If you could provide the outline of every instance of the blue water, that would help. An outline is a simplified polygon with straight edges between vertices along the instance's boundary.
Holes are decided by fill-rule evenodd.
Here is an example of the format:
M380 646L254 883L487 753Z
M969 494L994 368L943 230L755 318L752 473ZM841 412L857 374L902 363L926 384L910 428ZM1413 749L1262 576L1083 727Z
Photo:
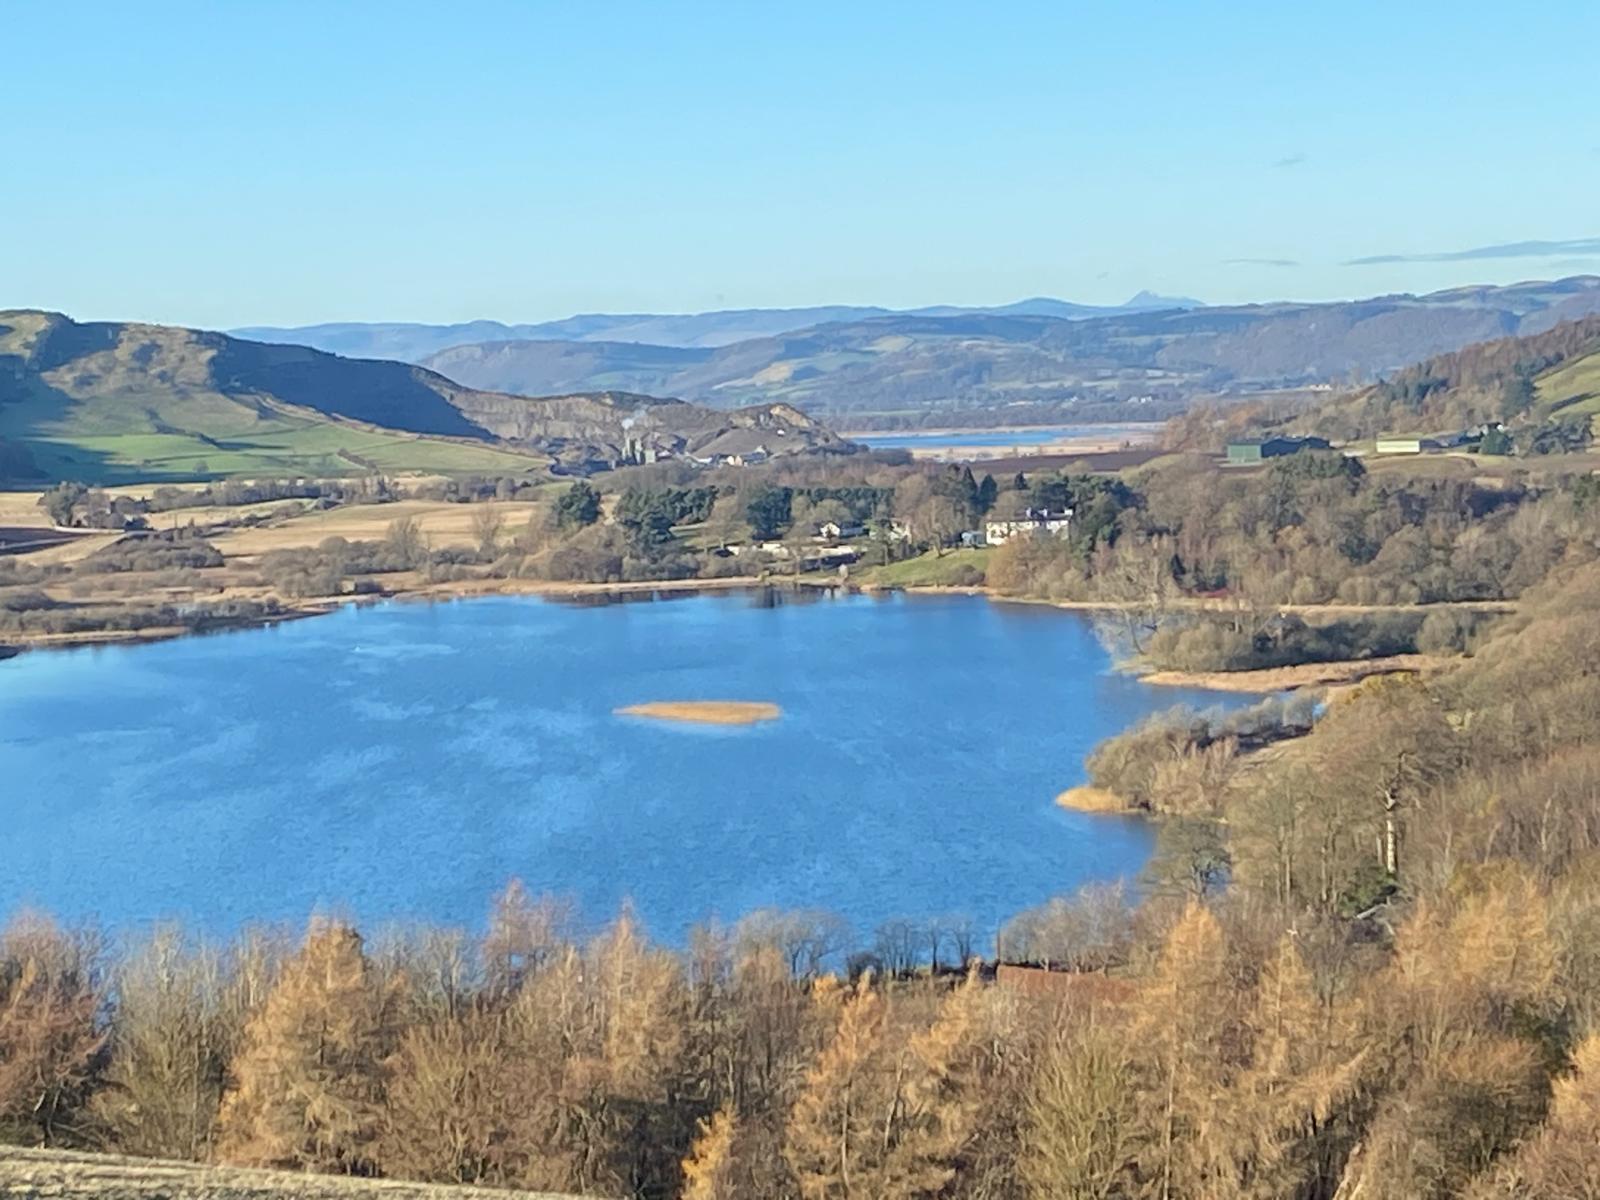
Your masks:
M1137 441L1140 435L1148 435L1151 427L1147 425L1070 425L1024 429L988 429L948 432L867 433L853 436L855 440L876 449L936 449L954 447L1014 448L1027 449L1071 438L1128 438Z
M983 929L1052 895L1138 871L1151 849L1152 831L1138 819L1067 814L1051 798L1081 779L1084 754L1098 741L1160 707L1221 697L1151 688L1112 673L1087 621L1070 613L961 598L813 598L744 593L582 606L518 598L378 605L268 628L138 646L26 654L0 664L0 917L24 904L121 928L168 916L216 933L256 920L297 922L321 907L371 923L406 917L476 926L509 878L573 898L593 921L607 918L629 897L652 932L671 943L712 913L727 921L762 906L831 908L866 933L891 916L969 915ZM695 727L614 716L614 707L650 699L769 699L784 707L781 721L743 729Z

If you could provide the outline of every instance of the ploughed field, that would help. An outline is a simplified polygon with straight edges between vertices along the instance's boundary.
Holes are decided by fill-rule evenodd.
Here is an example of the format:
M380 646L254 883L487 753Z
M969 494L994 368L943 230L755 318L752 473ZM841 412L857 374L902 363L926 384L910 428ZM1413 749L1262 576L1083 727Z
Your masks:
M1241 704L1248 698L1152 687L1113 672L1085 616L964 596L834 596L757 591L616 603L563 603L525 598L392 602L284 625L151 644L30 652L0 663L0 773L7 826L0 911L33 904L69 920L96 917L119 929L168 916L219 934L251 921L299 922L318 907L353 916L370 929L392 918L476 925L508 879L571 898L595 922L629 901L656 937L680 943L694 923L768 907L832 909L865 935L888 918L968 917L985 939L1006 916L1087 882L1136 874L1153 836L1141 820L1063 811L1053 799L1081 779L1083 758L1099 740L1177 702ZM616 710L657 701L726 701L732 696L765 706L750 725L622 718Z

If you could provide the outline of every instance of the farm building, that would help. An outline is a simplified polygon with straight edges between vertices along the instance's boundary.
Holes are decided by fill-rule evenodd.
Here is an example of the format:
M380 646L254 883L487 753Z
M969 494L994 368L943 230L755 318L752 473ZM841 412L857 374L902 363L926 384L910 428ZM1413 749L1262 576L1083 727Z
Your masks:
M1499 422L1485 424L1469 429L1428 435L1406 434L1382 434L1376 439L1374 451L1378 454L1416 454L1449 450L1473 449L1481 444L1487 433L1504 429Z
M1226 445L1226 461L1232 465L1243 465L1257 463L1266 459L1286 456L1304 450L1326 450L1332 448L1326 439L1312 436L1302 437L1277 436L1263 439L1242 439L1231 441Z
M1375 441L1375 452L1380 455L1403 454L1419 454L1425 451L1443 449L1442 443L1436 439L1418 435L1395 434L1391 435L1380 435Z

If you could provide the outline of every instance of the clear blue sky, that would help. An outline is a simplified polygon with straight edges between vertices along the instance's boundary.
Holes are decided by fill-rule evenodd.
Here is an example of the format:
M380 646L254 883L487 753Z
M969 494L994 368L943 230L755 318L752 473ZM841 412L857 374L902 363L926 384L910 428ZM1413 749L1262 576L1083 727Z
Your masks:
M1591 0L1330 3L1240 2L869 3L258 3L77 3L7 4L0 92L9 118L0 158L0 306L48 306L78 315L221 326L337 320L538 320L579 312L853 303L1000 303L1035 294L1117 303L1142 287L1219 302L1348 296L1600 271L1600 106L1594 72L1600 5ZM1471 252L1533 241L1553 244L1485 255Z

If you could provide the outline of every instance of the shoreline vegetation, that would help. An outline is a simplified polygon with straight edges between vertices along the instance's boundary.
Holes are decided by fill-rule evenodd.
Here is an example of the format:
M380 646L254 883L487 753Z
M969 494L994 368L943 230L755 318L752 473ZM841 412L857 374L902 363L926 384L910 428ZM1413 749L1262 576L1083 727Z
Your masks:
M767 702L729 701L704 700L700 701L659 701L639 703L620 707L614 710L617 715L673 722L737 726L750 725L778 719L783 713L779 705Z
M1253 693L1268 693L1313 688L1348 687L1373 676L1437 671L1453 660L1449 655L1402 654L1375 658L1340 660L1276 667L1222 671L1153 670L1138 674L1141 681L1151 685Z
M1089 785L1080 785L1063 791L1056 797L1055 804L1070 811L1099 814L1130 814L1136 811L1133 805L1125 798L1107 790Z
M449 601L522 596L555 600L743 591L770 588L867 594L903 593L914 596L974 596L996 604L1052 608L1068 612L1115 614L1140 610L1139 602L1057 600L1017 596L984 586L899 585L834 579L753 575L722 578L602 582L483 579L408 585L396 581L384 590L363 595L308 597L278 602L259 610L220 614L202 624L158 624L135 628L104 628L63 632L0 633L0 661L26 651L151 643L194 635L259 628L333 613L345 608L389 601ZM1256 693L1351 685L1372 676L1435 670L1451 660L1449 655L1400 654L1265 667L1224 670L1158 669L1138 660L1119 661L1116 669L1153 686ZM1430 605L1376 604L1284 605L1283 613L1341 615L1446 611L1503 615L1516 611L1515 601L1479 601ZM1223 614L1233 610L1221 600L1173 600L1175 610Z

